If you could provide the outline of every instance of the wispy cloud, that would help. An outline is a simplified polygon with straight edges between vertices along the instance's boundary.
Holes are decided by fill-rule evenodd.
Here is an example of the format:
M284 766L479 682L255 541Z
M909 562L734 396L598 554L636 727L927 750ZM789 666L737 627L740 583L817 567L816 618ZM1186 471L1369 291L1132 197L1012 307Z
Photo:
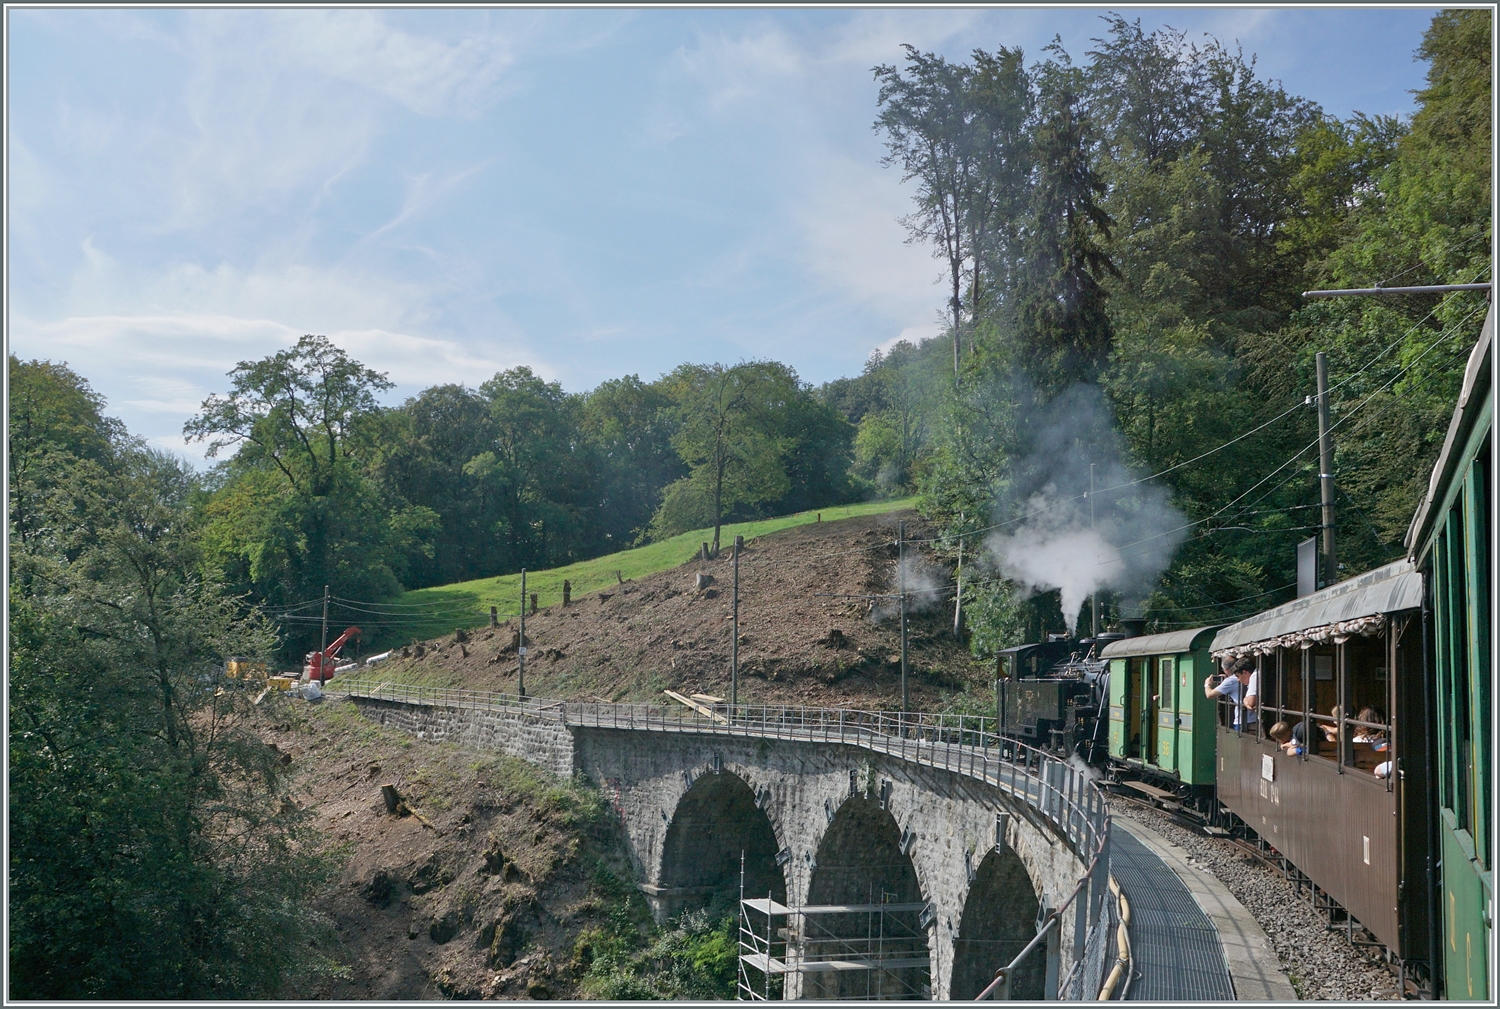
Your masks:
M388 23L382 12L350 9L292 10L274 12L265 30L267 49L275 49L304 71L351 83L387 97L424 116L473 115L483 110L496 96L496 84L515 61L510 40L504 34L473 27L454 42L401 30Z
M433 173L424 173L407 179L407 191L405 201L396 216L362 238L360 244L367 244L410 221L419 218L465 181L484 170L489 164L480 164L435 177Z

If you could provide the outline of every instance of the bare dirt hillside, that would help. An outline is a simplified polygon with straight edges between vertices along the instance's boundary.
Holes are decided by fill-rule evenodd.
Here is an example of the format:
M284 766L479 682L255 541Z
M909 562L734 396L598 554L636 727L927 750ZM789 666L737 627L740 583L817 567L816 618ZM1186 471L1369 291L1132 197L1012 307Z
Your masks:
M318 904L335 922L337 938L327 953L349 968L347 979L325 981L307 995L321 999L568 998L576 996L590 966L590 936L604 926L628 933L647 927L644 904L631 893L630 874L614 821L596 790L557 779L515 759L422 741L364 720L350 702L271 699L264 735L297 770L302 792L290 798L308 810L325 837L330 856L345 860L335 887ZM382 797L382 784L394 784L413 813L391 815Z
M801 526L748 541L740 557L740 700L744 702L889 708L900 706L899 613L894 599L871 599L897 591L897 521L906 521L908 591L914 593L908 633L911 703L916 710L942 709L955 694L985 685L992 674L953 637L952 570L919 542L931 532L914 512L902 512ZM727 697L729 692L733 565L727 545L714 560L685 559L683 566L527 615L526 691L534 696L615 700L661 700L662 689ZM438 685L514 692L518 687L517 620L497 628L408 645L386 664L362 675Z

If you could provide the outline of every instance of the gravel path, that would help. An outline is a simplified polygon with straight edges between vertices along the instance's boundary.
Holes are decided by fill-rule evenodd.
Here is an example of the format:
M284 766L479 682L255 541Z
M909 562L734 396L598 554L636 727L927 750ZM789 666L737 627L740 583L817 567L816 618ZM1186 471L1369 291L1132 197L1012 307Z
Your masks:
M1305 893L1299 898L1295 886L1273 870L1233 849L1227 842L1193 833L1159 813L1121 802L1111 803L1111 814L1146 825L1187 850L1194 865L1218 877L1263 927L1300 997L1307 1000L1365 1000L1398 998L1395 973L1367 947L1352 947L1343 933L1326 931L1326 913L1314 910Z

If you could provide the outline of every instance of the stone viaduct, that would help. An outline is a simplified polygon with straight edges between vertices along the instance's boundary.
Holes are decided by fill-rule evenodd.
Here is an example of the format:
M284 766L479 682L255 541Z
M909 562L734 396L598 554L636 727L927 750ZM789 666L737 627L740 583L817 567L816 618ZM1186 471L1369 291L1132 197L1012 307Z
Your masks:
M1036 935L1039 906L1056 907L1075 890L1108 829L1106 807L1086 777L1065 763L1013 747L1002 753L977 718L875 715L826 709L743 709L729 725L720 714L652 705L547 702L431 688L356 685L348 694L367 718L427 738L509 753L566 776L583 774L602 789L621 819L638 882L659 919L741 885L742 857L745 894L791 906L901 904L904 927L924 945L931 986L918 994L938 999L972 998ZM1103 863L1063 917L1056 947L1062 973L1083 951L1080 911L1091 925L1102 909L1107 867ZM785 997L861 995L869 973L787 975ZM1033 954L1012 980L1011 998L1043 997L1046 956Z

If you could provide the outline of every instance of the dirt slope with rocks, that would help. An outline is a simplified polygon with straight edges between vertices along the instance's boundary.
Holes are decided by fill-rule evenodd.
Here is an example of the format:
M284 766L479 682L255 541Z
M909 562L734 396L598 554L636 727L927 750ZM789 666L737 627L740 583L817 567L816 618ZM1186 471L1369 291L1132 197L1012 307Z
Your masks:
M324 981L307 995L320 999L575 998L589 964L589 933L624 912L646 928L645 904L632 894L631 876L614 820L596 790L555 778L512 758L425 742L367 721L350 702L271 699L264 736L297 768L301 792L289 798L308 810L325 837L331 856L344 859L340 877L318 906L335 921L335 942L325 952L348 967L348 978ZM382 794L384 784L394 784L410 812L389 813Z
M953 637L952 570L920 542L932 532L914 512L902 512L801 526L747 541L740 560L740 698L743 703L827 705L888 709L900 706L899 610L892 595L897 591L897 521L906 521L910 689L914 710L941 710L960 692L985 689L993 673ZM731 653L732 551L726 546L714 560L688 559L682 566L561 605L542 608L527 617L526 689L533 696L612 700L662 700L662 690L728 696ZM517 619L496 628L412 644L362 677L511 692L518 688Z

